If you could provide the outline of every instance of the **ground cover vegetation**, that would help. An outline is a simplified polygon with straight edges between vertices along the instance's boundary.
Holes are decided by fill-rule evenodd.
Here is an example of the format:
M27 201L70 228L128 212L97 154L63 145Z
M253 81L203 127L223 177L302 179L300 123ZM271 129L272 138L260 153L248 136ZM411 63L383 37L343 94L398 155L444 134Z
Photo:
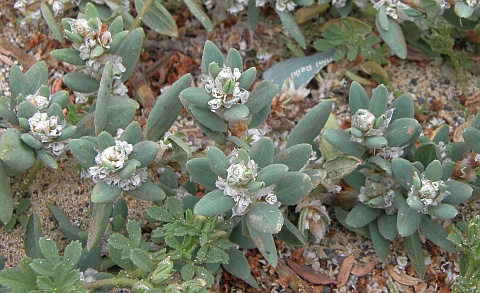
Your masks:
M347 228L371 240L379 259L384 260L389 253L390 243L402 238L409 258L420 278L426 274L421 235L446 251L462 250L460 281L453 288L458 292L475 292L480 274L479 219L445 228L441 222L458 216L457 206L479 192L480 118L464 108L473 119L463 133L464 142L452 142L448 126L443 127L431 138L427 138L415 117L415 106L409 93L398 93L384 68L391 54L406 59L408 45L418 48L431 58L449 57L455 68L462 91L466 92L465 70L471 65L466 53L477 53L479 4L474 0L452 2L440 0L405 1L387 0L376 1L230 0L225 2L184 0L185 5L207 30L214 30L210 11L223 7L231 14L246 14L247 27L252 30L269 12L276 14L290 39L288 46L293 55L301 56L306 49L332 53L332 61L346 64L341 74L353 81L349 91L350 128L341 129L332 113L332 101L327 99L312 107L282 142L274 140L263 127L271 112L272 103L282 88L283 80L258 80L257 68L244 65L241 52L233 48L225 52L210 40L204 44L201 65L201 81L195 87L191 73L182 76L163 92L149 114L144 128L134 119L139 103L132 98L125 84L137 65L145 35L142 25L161 34L176 37L179 29L172 15L159 0L134 0L135 14L130 8L130 2L99 1L75 3L79 10L75 18L62 18L59 26L54 15L61 15L66 2L56 0L41 3L40 12L56 38L70 40L71 47L52 51L52 56L77 68L62 77L68 89L51 93L46 62L38 62L26 71L17 66L11 67L9 83L11 95L0 99L0 115L5 129L0 138L0 219L4 229L12 229L17 221L27 226L26 247L27 255L17 267L0 271L0 292L105 292L115 287L127 287L136 292L207 292L218 272L225 270L254 287L258 286L242 249L257 248L269 264L275 267L278 263L275 238L293 246L322 241L332 219L321 200L322 193L338 194L346 185L358 198L350 211L336 206L334 218ZM82 175L95 183L91 195L91 213L88 231L79 230L53 203L49 208L64 233L72 241L61 254L52 240L40 233L36 216L25 217L29 201L14 204L10 178L29 172L25 189L43 164L57 170L57 158L68 152L72 154ZM187 143L186 133L169 131L183 108L212 143L206 148L200 149ZM144 218L156 227L146 238L138 221L127 219L126 196L152 202ZM27 1L19 0L14 5L26 15L24 21L38 17L38 11L29 11ZM149 176L148 168L163 170L160 181ZM307 83L317 72L308 77L293 76L293 82ZM362 85L372 85L379 82L370 97ZM323 19L320 28L312 29L320 15ZM463 43L461 51L455 46L455 39ZM181 275L182 281L172 279L176 271ZM300 57L289 64L307 62ZM75 103L69 103L70 94L75 96Z

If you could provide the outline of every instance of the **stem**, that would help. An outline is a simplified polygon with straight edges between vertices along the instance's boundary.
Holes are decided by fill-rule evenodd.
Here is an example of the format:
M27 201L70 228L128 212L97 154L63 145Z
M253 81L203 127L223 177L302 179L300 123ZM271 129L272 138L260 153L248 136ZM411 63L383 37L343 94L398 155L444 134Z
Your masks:
M36 175L41 168L42 164L42 161L38 158L37 158L34 163L34 164L27 177L24 185L20 187L20 191L26 191L29 187L32 182L36 176Z
M137 15L134 21L131 26L130 25L129 31L132 31L136 29L140 24L144 16L153 2L153 0L146 0L141 10Z
M474 255L471 254L473 253L469 253L468 256L468 264L467 271L465 272L464 279L465 277L468 281L471 278L475 270L475 260Z
M90 290L103 287L115 285L126 286L130 286L130 287L134 285L135 281L134 279L122 278L108 278L110 279L105 279L94 281L96 282L88 283L83 285L83 288Z

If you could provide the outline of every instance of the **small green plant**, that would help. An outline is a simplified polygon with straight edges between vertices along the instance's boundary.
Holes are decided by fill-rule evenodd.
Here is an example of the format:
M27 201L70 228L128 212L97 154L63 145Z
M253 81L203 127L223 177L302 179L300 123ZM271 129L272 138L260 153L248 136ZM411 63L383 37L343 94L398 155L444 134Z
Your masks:
M9 177L21 175L33 166L25 186L28 186L43 163L53 169L57 169L57 163L55 159L66 151L68 141L75 133L76 127L67 123L63 114L63 110L67 105L69 96L66 91L60 91L51 95L48 86L48 70L45 62L39 62L34 65L24 74L18 66L11 67L9 84L12 94L10 98L4 97L0 98L0 114L10 125L3 133L0 139L0 159L1 163L0 172L0 196L2 203L0 210L0 219L7 224L11 219L13 211L13 194L10 186Z
M403 238L407 252L418 274L422 277L426 273L418 230L421 230L428 239L448 251L454 250L450 242L446 241L447 231L433 219L447 220L456 216L457 212L454 206L468 199L472 193L472 188L466 184L451 179L455 164L452 160L454 154L459 157L454 146L448 145L448 131L446 137L442 131L434 141L426 141L417 147L414 145L420 134L418 122L413 119L413 103L409 95L403 95L388 106L388 91L382 85L376 88L370 100L359 84L353 83L350 92L350 109L354 114L351 119L351 127L346 130L328 130L325 134L326 141L345 154L363 158L366 163L345 177L345 181L358 192L359 201L349 213L337 207L336 214L338 219L349 228L371 238L379 259L385 259L388 254L390 242L399 235ZM463 154L460 147L459 154Z
M89 3L85 8L85 13L80 13L76 19L66 18L62 19L62 24L66 38L73 42L73 48L55 50L50 54L56 58L76 66L85 72L72 72L65 75L63 79L66 85L74 91L80 93L77 96L77 102L86 103L85 95L92 95L97 92L100 86L100 80L104 73L106 65L109 62L111 67L110 74L113 81L113 95L126 97L127 93L127 89L123 83L126 81L134 69L138 60L144 36L143 29L139 28L130 32L123 29L124 22L122 17L118 16L108 24L104 23L100 20L99 14L95 6Z
M464 293L477 292L480 287L480 216L477 215L470 220L467 224L463 222L458 223L457 226L452 226L452 230L447 239L451 241L462 253L460 260L460 272L461 276L454 286L453 292Z

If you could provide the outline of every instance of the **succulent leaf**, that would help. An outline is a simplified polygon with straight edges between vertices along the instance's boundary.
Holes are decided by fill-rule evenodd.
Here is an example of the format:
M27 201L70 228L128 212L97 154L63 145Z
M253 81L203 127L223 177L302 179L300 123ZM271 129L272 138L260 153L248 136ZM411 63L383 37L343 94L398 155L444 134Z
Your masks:
M382 210L379 209L371 208L362 203L357 203L353 209L348 213L346 220L346 224L351 227L355 228L359 228L364 226L375 220Z
M136 65L140 55L141 47L145 35L142 28L138 28L129 33L124 39L116 53L118 55L122 58L122 63L126 70L122 75L121 79L124 83L133 71Z
M94 203L93 205L92 212L90 217L88 233L87 250L90 251L98 245L103 237L109 222L109 218L111 214L113 207L113 203L109 203L103 204Z
M369 111L378 118L380 115L385 114L386 110L387 110L388 98L389 93L388 92L387 88L383 85L379 85L374 91L371 99L369 102Z
M232 69L235 68L239 69L240 72L243 73L243 63L242 58L239 52L235 49L230 49L227 54L226 58L225 63L226 66L232 68Z
M129 191L124 191L124 193L135 198L148 201L153 201L155 202L163 200L166 196L164 192L158 185L154 184L151 180L147 178L148 179L139 186L134 189L128 190Z
M250 267L245 255L239 250L234 248L229 248L227 251L230 262L222 264L222 265L228 272L237 277L245 281L254 288L258 288L258 285L256 281L252 276L250 272Z
M365 148L359 144L351 140L349 135L345 131L338 129L328 129L324 134L325 140L335 148L340 151L348 155L351 155L356 157L360 157L365 153Z
M207 158L193 158L187 162L186 166L191 179L191 180L196 182L200 184L209 190L215 190L216 188L215 182L218 176L211 170L210 165Z
M292 131L287 141L287 148L294 145L302 143L311 143L318 136L325 125L328 119L331 112L333 103L331 100L327 100L320 103L311 109L307 113L297 124Z
M17 176L24 173L28 169L34 165L35 159L35 155L33 149L24 143L21 139L21 133L18 129L14 128L8 128L0 137L0 159L3 163L4 170L8 176Z
M69 88L76 92L83 93L89 93L97 91L100 85L99 81L92 77L86 74L79 72L70 72L63 76L62 80Z
M395 215L387 215L386 213L382 213L378 215L377 221L378 229L383 238L393 241L397 236L398 235L397 226L397 216Z
M277 92L278 85L274 84L269 81L263 80L250 94L248 100L244 105L248 107L251 115L255 114L265 107L271 104L274 97Z
M85 66L87 60L83 60L79 55L79 51L77 49L69 48L65 48L63 49L58 49L51 52L51 56L57 59L76 66Z
M390 246L390 241L382 236L382 235L379 231L379 229L376 221L371 221L368 225L372 242L374 246L376 254L380 261L384 261L388 255Z
M5 225L9 222L12 217L13 213L13 193L10 184L10 180L3 168L1 161L0 162L0 202L3 202L0 206L0 219Z
M199 215L206 216L217 215L226 212L230 210L235 206L235 202L232 197L227 196L223 194L223 191L217 189L208 193L203 197L200 200L195 206L194 213Z
M176 119L182 107L182 103L179 97L183 91L191 85L192 78L191 74L186 74L180 78L174 83L159 97L147 120L146 138L149 140L156 141L161 139L165 132L169 130L169 129Z
M133 146L133 149L129 156L129 159L134 159L139 161L141 165L141 167L146 167L152 163L155 159L156 158L159 151L159 147L158 147L157 143L150 141L141 141Z
M435 244L449 252L453 252L456 250L454 244L447 239L448 234L446 230L442 226L442 225L433 220L427 215L423 215L421 224L420 229L425 237L426 237Z
M282 180L278 181L275 187L274 192L278 200L284 205L294 205L298 203L306 197L313 188L310 177L308 175L301 172L289 172L283 176Z
M248 228L248 231L252 240L265 258L273 267L276 267L278 261L278 257L276 252L276 248L272 234L261 232L251 227L249 221L245 221Z
M290 171L298 171L305 166L309 159L312 152L312 148L311 145L304 143L298 144L283 150L281 152L274 156L273 161L274 164L283 164L287 166Z
M227 178L227 169L229 168L231 164L227 157L221 150L216 147L212 146L211 146L207 148L205 152L207 156L208 162L212 171L218 176L225 179Z
M393 205L397 208L398 212L397 219L397 229L399 233L402 237L407 237L411 235L417 231L421 221L422 214L414 210L409 207L406 201L400 193L396 192L393 201Z
M92 202L98 204L109 204L114 202L120 195L122 190L120 189L116 186L111 186L106 183L102 181L96 184L92 190L91 199Z
M255 143L252 147L249 153L250 154L250 158L255 161L260 168L264 168L272 164L274 156L274 147L273 142L270 138L264 137Z
M402 147L406 145L408 141L412 138L412 136L416 134L420 127L420 126L416 120L409 118L399 118L391 123L387 129L384 133L384 137L388 140L388 146L393 147Z
M264 202L256 202L251 204L250 210L246 216L248 225L257 231L268 234L274 234L278 233L281 229L283 225L284 219L282 214L277 207L268 203Z
M218 64L219 67L223 67L225 63L225 58L223 54L217 46L212 42L208 40L205 43L203 51L202 60L202 64L201 69L202 73L207 74L210 63L214 62Z
M418 232L416 232L408 237L404 237L404 242L407 254L415 269L420 278L424 278L426 273L424 257L423 255L422 246Z

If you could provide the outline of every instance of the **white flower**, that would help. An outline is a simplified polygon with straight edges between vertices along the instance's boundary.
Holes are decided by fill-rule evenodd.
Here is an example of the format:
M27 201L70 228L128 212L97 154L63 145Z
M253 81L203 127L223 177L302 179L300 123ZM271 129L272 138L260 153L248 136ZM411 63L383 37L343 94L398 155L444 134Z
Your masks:
M392 214L395 210L393 206L394 190L398 187L396 182L391 178L378 173L374 173L366 177L364 186L360 187L359 194L359 201L364 203L369 206L375 208L385 209L387 214Z
M128 155L133 151L133 146L125 141L115 140L115 146L111 146L102 151L96 156L95 161L98 164L89 168L88 172L94 182L98 182L102 181L111 186L114 185L118 186L122 190L131 190L140 186L148 178L148 174L146 170L146 167L137 169L130 177L125 179L120 177L118 173L128 159Z
M216 98L218 99L213 99L208 102L208 104L211 110L214 112L222 106L222 99L220 99Z
M124 141L116 140L115 142L115 146L111 146L107 148L101 152L96 156L95 161L99 166L103 166L112 171L115 171L123 167L125 163L128 159L128 155L133 151L133 146Z
M472 7L476 6L477 2L477 0L466 0L467 4L471 7Z
M58 156L62 154L66 151L67 147L67 146L65 143L61 142L53 142L45 145L45 150L46 148L47 153L54 154L52 155Z
M248 0L232 0L232 4L227 10L231 13L235 14L239 12L244 10L244 9L248 3Z
M367 132L374 127L375 120L375 116L368 110L364 109L360 109L352 116L351 121L351 126L360 130L364 132Z
M55 16L61 14L63 12L64 6L64 5L63 1L53 1L52 5L52 9Z
M337 8L341 8L345 6L347 2L347 0L332 0L332 5L336 7Z
M223 67L216 77L214 78L210 75L203 75L202 80L205 91L213 96L213 99L208 102L208 104L212 112L215 112L222 107L229 108L233 105L239 103L245 104L248 100L249 92L239 87L239 80L242 74L238 68L231 69L230 67Z
M261 7L265 5L266 4L266 0L256 0L256 7Z
M49 117L47 113L43 113L37 112L32 117L28 119L28 121L32 135L38 139L43 142L50 142L54 141L56 137L60 136L63 129L65 125L65 121L56 116Z
M38 94L38 92L34 95L32 95L30 94L25 97L25 99L35 105L40 112L42 112L46 110L50 104L50 97L45 97Z
M80 19L72 20L70 22L71 29L72 33L78 34L79 35L83 37L87 36L88 34L92 32L93 29L91 27L88 21L88 20L81 18Z
M277 202L277 198L275 194L271 193L272 194L268 194L265 198L265 201L270 204L275 204Z

